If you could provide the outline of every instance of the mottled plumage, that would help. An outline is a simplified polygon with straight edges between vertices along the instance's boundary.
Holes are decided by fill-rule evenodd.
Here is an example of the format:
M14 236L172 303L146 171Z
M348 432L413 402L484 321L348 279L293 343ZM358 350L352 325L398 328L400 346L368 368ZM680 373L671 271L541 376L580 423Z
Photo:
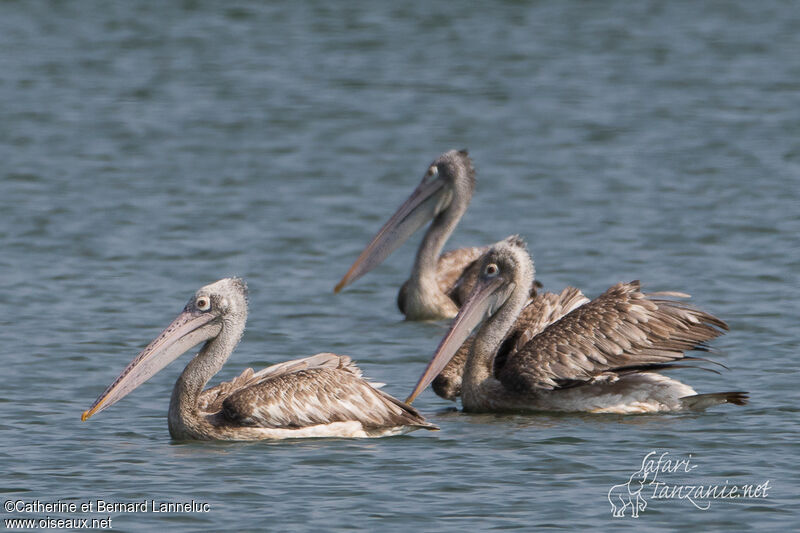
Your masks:
M201 288L189 302L182 313L146 348L129 365L83 416L84 420L116 402L183 353L199 343L205 342L202 349L188 364L176 383L170 403L168 422L171 436L178 440L246 440L312 437L375 437L399 434L420 428L435 429L413 408L379 390L380 385L370 383L362 378L360 370L349 357L326 353L273 365L258 372L248 368L238 377L203 391L203 387L222 367L241 338L247 316L246 285L239 279L229 278Z
M386 428L405 427L431 427L416 410L374 387L362 378L360 370L345 356L326 354L340 362L335 369L326 364L293 369L272 375L258 382L231 392L223 401L221 411L226 420L246 426L269 428L298 428L340 422L356 421L367 431L379 431ZM294 363L306 361L301 358Z
M241 374L230 381L221 383L202 392L198 401L198 407L206 412L213 413L221 411L223 401L235 392L256 385L273 377L313 368L321 368L338 369L350 372L358 377L362 377L362 372L349 357L328 353L320 353L313 356L287 361L269 366L257 372L250 368L245 369Z
M478 259L488 250L488 246L483 247L466 247L448 251L439 256L436 269L436 284L441 295L446 296L457 308L462 305L477 278L479 266ZM406 314L406 302L408 298L408 287L410 280L405 280L398 293L397 305L401 312Z
M649 365L662 365L686 358L685 352L691 350L706 350L706 343L728 330L728 326L718 318L678 301L666 299L665 296L689 296L678 293L641 293L639 281L616 284L597 298L580 306L543 330L524 331L506 357L506 361L497 374L499 381L509 390L523 392L535 389L553 389L574 386L594 380L599 374L608 379L610 373L634 367L642 370Z
M532 262L521 240L515 237L497 243L481 259L480 275L472 292L407 401L412 401L451 359L464 354L459 348L474 327L481 326L471 340L462 379L462 405L468 411L492 411L514 409L631 413L697 409L720 403L745 404L747 393L735 392L697 395L692 388L656 372L678 366L675 362L703 360L686 356L688 350L707 350L706 343L728 330L722 320L672 298L689 297L680 293L641 293L638 282L620 283L593 301L588 301L577 289L569 288L557 296L538 297L526 303L534 272Z
M530 338L577 307L589 301L577 288L566 287L560 294L550 293L537 294L534 286L529 302L521 312L513 327L508 333L498 350L494 364L496 373L502 368L509 353L516 350ZM461 383L467 359L472 348L474 336L470 336L458 350L450 361L433 381L432 386L435 393L443 398L454 401L461 395ZM480 262L475 270L479 272ZM477 278L477 273L472 285Z

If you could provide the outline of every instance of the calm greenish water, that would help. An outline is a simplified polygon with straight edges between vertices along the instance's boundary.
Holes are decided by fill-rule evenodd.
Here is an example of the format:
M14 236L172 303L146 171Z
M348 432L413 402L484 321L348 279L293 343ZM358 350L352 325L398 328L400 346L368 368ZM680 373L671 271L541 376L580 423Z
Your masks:
M113 530L290 530L435 531L606 528L786 531L798 524L798 301L800 282L800 7L796 2L503 2L464 4L345 2L0 2L0 394L0 452L3 501L203 502L208 513L3 513L3 518L111 518ZM249 280L251 311L245 338L218 379L287 359L329 350L350 355L394 396L407 395L448 324L404 322L395 307L395 293L409 271L416 239L341 295L331 290L370 237L418 182L431 160L446 149L469 147L478 171L477 195L449 246L485 244L518 232L527 238L545 289L576 285L593 297L617 281L641 279L647 289L688 291L696 304L729 321L732 331L715 344L730 369L720 376L687 369L675 375L701 391L749 390L751 405L669 416L469 416L427 391L417 405L442 431L381 440L329 440L250 444L172 443L165 424L170 391L186 357L175 363L113 408L82 424L79 415L142 347L172 319L199 286L232 274ZM653 450L693 462L692 472L662 475L668 483L770 483L768 498L715 502L704 512L685 500L650 500L639 518L612 519L607 493L613 485L625 483Z

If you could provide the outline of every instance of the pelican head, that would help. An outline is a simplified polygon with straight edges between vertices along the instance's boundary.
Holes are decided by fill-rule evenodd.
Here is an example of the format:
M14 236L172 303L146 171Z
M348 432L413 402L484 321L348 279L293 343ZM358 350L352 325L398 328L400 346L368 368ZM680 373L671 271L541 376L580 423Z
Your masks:
M482 258L479 277L471 293L455 318L451 327L440 343L435 353L406 403L411 403L443 369L475 328L491 317L507 308L512 295L517 294L526 299L534 278L534 267L524 241L518 236L510 236L492 246ZM523 289L515 291L517 287Z
M132 361L81 417L83 421L114 404L158 372L175 359L199 343L214 339L227 332L235 337L234 344L238 341L243 331L247 315L247 288L245 282L238 278L226 278L205 286L198 290L186 305L181 313L143 350Z
M470 201L475 185L475 174L473 164L466 150L450 150L440 156L430 165L417 188L382 227L334 289L337 292L374 268L382 262L414 233L432 219L442 223L449 217L453 217L456 221L462 216Z

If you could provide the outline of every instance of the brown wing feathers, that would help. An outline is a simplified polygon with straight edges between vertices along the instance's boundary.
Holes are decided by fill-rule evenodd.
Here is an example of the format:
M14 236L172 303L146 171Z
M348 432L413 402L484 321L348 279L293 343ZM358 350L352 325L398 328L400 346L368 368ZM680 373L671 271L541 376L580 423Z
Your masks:
M222 401L222 415L231 422L242 425L273 428L297 428L336 422L358 421L367 429L397 426L409 426L432 427L418 412L370 385L360 377L360 371L347 357L340 367L333 368L322 366L301 369L272 376L235 391Z
M707 350L706 342L722 334L728 327L721 319L664 296L686 296L678 293L642 293L638 281L616 284L598 298L577 308L522 344L517 343L517 350L508 355L506 363L498 372L498 378L508 389L520 392L532 389L553 389L592 379L603 372L635 368L641 370L651 364L663 369L665 364L685 358L685 350Z
M546 327L577 307L589 301L578 289L571 287L565 288L560 294L550 293L536 294L534 287L531 301L527 305L520 314L513 328L508 334L498 351L495 358L495 375L505 363L508 354L516 351ZM432 382L432 387L437 395L443 398L455 401L461 394L462 377L468 356L471 349L474 337L472 336L466 340L443 370Z

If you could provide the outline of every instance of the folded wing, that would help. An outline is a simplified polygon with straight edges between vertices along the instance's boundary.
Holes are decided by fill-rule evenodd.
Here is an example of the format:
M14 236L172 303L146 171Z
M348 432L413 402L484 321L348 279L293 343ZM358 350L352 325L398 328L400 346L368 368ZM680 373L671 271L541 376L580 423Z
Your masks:
M217 412L229 422L244 426L293 429L337 422L358 421L365 429L402 426L432 427L416 410L376 388L361 377L361 371L348 357L331 354L318 354L310 357L285 362L251 374L247 371L234 380L204 392L206 411L210 414Z
M550 293L534 294L529 302L520 314L514 326L499 349L495 359L495 374L504 365L510 352L516 351L533 337L543 331L546 327L581 305L590 301L577 288L567 287L560 294ZM474 335L466 340L443 370L432 382L432 386L436 394L443 398L455 401L461 394L461 384L466 362L472 347Z
M522 332L500 366L496 366L496 376L507 389L521 393L537 389L552 390L591 381L612 372L663 368L686 357L685 352L691 350L708 350L706 343L726 331L729 327L722 320L674 299L689 296L681 293L641 293L639 281L616 284L592 302L580 304L570 312L536 332L536 326Z

